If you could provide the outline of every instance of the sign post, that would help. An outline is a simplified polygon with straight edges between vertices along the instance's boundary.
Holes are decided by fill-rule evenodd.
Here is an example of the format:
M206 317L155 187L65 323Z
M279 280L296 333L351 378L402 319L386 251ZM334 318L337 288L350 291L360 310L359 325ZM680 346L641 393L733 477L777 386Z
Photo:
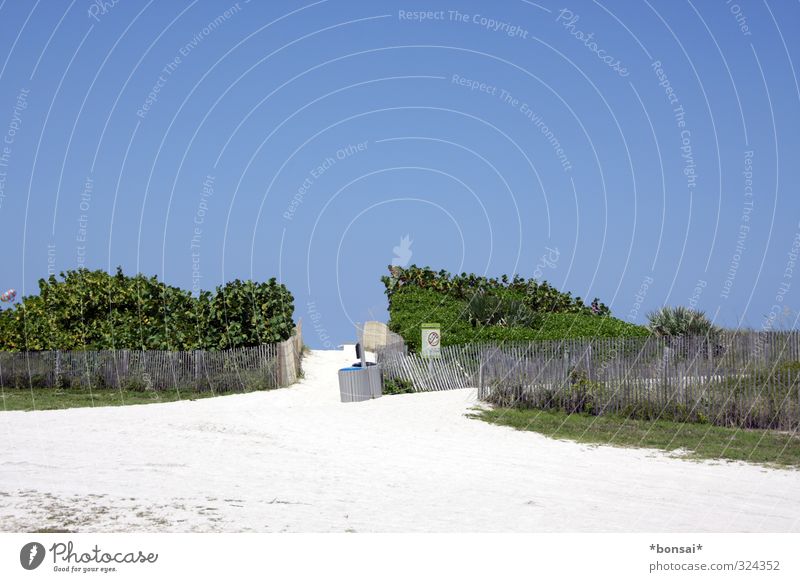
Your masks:
M421 326L421 334L422 356L429 358L440 358L441 338L441 333L440 324L436 323L423 323Z

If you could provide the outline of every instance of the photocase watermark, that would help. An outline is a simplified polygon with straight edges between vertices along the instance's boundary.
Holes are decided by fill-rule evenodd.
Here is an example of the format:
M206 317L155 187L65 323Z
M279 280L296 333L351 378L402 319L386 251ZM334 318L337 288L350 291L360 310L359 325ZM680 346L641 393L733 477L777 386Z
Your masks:
M305 178L294 194L287 208L283 214L283 218L287 221L292 221L297 210L302 203L316 181L338 163L358 153L368 150L368 141L353 144L349 144L339 149L333 154L327 157L310 170Z
M552 248L545 246L545 252L541 256L533 272L533 279L540 280L543 274L544 268L555 269L558 263L560 257L560 253L557 247L556 248Z
M189 41L179 48L177 54L162 68L158 77L152 86L144 101L137 110L136 115L143 120L159 98L159 94L182 64L185 58L216 30L231 18L242 10L241 2L237 2L220 14L194 35ZM248 0L242 4L248 4Z
M750 230L750 221L754 205L753 198L752 164L754 152L749 150L744 153L744 168L743 172L744 180L744 199L736 245L721 292L720 297L724 299L728 299L739 268L742 256L746 247L746 243Z
M629 321L634 322L637 318L650 288L654 282L654 278L648 275L644 277L634 297L634 302L628 314Z
M47 266L46 270L48 277L55 276L57 271L56 266L56 245L53 243L48 243L47 248Z
M109 13L121 0L92 0L89 5L87 11L88 17L100 23L101 18Z
M55 543L47 549L40 542L28 542L20 550L20 565L26 570L33 570L41 566L49 553L52 559L52 568L53 572L74 573L106 573L117 572L121 570L120 565L131 565L138 564L143 565L156 563L159 557L159 553L139 551L105 551L96 544L86 551L78 550L72 541Z
M413 241L408 233L400 238L399 244L393 247L393 257L391 263L392 266L396 266L404 268L409 264L413 255L411 248Z
M416 22L433 21L441 21L445 20L445 10L427 11L416 11L398 10L398 19L402 21L412 21Z
M516 109L537 128L551 146L565 172L572 170L572 165L560 142L539 113L537 113L527 102L522 102L505 90L501 90L500 99L505 103Z
M87 176L80 197L79 207L80 213L78 219L78 229L76 235L76 260L78 268L85 267L88 237L88 213L90 209L92 196L94 188L94 181L91 176Z
M22 113L28 108L28 98L30 90L26 88L21 88L18 93L15 104L12 111L12 116L10 121L3 136L2 145L0 148L0 208L1 210L6 196L7 169L11 161L13 146L18 132L22 126Z
M327 330L322 323L322 316L317 309L316 303L313 301L308 301L306 307L307 305L308 316L311 321L313 329L319 339L322 343L324 349L330 349L334 347L331 341Z
M730 0L726 0L726 4L729 8L730 12L733 16L739 29L743 36L752 36L752 33L749 27L747 18L740 5Z
M800 223L799 223L786 256L787 258L782 276L777 288L774 298L774 303L771 308L769 313L762 325L762 329L766 331L774 329L776 323L783 313L790 309L784 303L785 299L791 288L793 276L798 266L798 260L800 257Z
M190 248L192 264L192 292L197 295L200 292L202 275L201 270L201 246L204 222L209 208L208 203L214 194L215 177L211 175L207 175L202 184L200 199L193 218L192 236L190 240Z
M673 115L675 123L680 133L680 150L684 166L682 171L686 179L687 190L691 193L697 188L697 176L695 159L693 155L692 134L687 125L686 112L665 71L660 60L656 60L651 63L651 68L659 81L659 85L664 89L666 98L673 109Z
M774 303L770 308L769 312L763 319L753 351L754 356L759 357L765 352L772 332L781 328L782 324L786 324L790 327L794 327L797 321L796 312L783 302L791 288L792 280L800 258L800 223L798 223L793 239L786 254L787 258L782 276L773 299Z
M545 268L555 269L557 265L560 257L560 253L557 247L555 248L546 247L544 252L537 263L533 273L533 279L541 282L543 275ZM528 286L526 293L529 299L535 299L536 290L534 287Z
M701 278L696 284L690 297L688 303L689 308L693 309L697 309L699 304L700 298L704 290L707 286L707 282Z
M510 106L521 113L525 118L537 128L551 146L565 172L571 171L573 167L560 141L539 113L535 111L533 107L526 102L515 97L507 90L483 81L467 78L459 74L452 74L450 83L468 88L471 92L475 91L496 97L504 104Z
M618 58L608 54L606 50L600 47L595 39L594 32L586 33L575 26L581 17L569 9L565 8L560 10L555 19L557 23L560 22L565 29L591 51L602 62L621 77L625 77L629 76L629 71Z
M512 24L508 22L499 20L479 14L472 14L462 13L456 10L448 10L448 18L452 21L476 25L492 32L500 32L509 37L515 37L525 39L529 39L529 31L517 25Z
M29 542L23 546L20 552L20 565L26 570L34 570L40 566L45 558L46 552L44 546L37 542Z
M509 37L528 39L530 34L528 30L523 27L477 13L475 14L463 13L457 10L412 11L404 10L398 10L398 20L411 22L442 21L454 22L474 25L495 33L499 32Z
M451 83L464 87L469 88L471 92L474 91L485 93L489 95L496 96L498 93L498 87L482 81L466 78L458 74L453 74L451 77Z

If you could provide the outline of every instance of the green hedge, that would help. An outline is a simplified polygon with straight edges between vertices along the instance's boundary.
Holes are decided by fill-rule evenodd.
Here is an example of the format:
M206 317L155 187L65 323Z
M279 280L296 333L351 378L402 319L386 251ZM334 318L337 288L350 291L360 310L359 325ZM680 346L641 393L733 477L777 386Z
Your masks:
M419 351L421 342L420 324L424 322L440 323L442 327L442 346L489 341L524 341L600 337L645 337L650 333L646 328L608 316L593 315L583 310L576 312L538 312L533 325L529 327L474 326L469 322L467 298L457 298L456 294L432 288L423 288L411 282L387 290L389 297L390 329L401 335L412 350ZM518 290L505 288L499 291L515 297L523 296Z
M594 300L595 310L585 304L580 296L573 297L569 292L559 291L547 282L534 279L525 279L517 275L512 278L504 275L499 278L489 278L469 273L451 274L445 270L435 271L429 268L412 265L407 268L389 266L390 275L381 277L390 300L394 292L410 286L422 289L429 289L459 299L468 299L477 292L488 293L522 301L534 312L561 313L581 313L589 315L610 315L610 309L596 298Z
M159 282L156 277L125 276L120 269L113 275L101 270L93 271L80 269L60 274L60 281L54 276L39 281L39 295L26 297L12 308L0 312L0 350L12 351L129 349L136 350L158 349L165 350L220 349L278 342L291 336L293 326L293 297L286 287L273 279L261 282L235 280L217 288L214 293L203 291L195 298L190 292Z

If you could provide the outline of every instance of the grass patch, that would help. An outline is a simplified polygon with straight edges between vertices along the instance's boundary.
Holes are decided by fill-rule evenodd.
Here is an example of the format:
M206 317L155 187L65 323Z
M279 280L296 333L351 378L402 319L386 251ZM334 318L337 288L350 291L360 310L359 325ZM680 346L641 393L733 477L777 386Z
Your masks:
M662 420L652 421L629 419L615 415L593 416L582 414L570 414L558 410L545 411L533 409L496 408L477 411L469 416L491 423L539 433L549 437L572 440L581 443L609 445L623 447L651 448L667 451L681 451L683 458L743 461L774 466L800 468L800 436L780 431L739 429L692 423L680 423Z
M0 413L4 410L11 411L53 410L74 408L130 405L159 403L200 399L243 392L217 392L205 391L201 392L168 390L162 391L139 391L108 389L97 389L92 391L81 389L35 388L31 389L6 389L0 393Z

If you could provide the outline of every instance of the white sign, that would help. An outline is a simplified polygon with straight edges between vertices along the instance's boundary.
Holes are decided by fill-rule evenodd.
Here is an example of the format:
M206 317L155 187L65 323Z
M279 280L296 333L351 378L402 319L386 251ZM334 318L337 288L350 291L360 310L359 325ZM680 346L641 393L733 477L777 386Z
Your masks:
M440 356L441 336L440 324L421 324L422 355L425 357L432 357L437 358Z

